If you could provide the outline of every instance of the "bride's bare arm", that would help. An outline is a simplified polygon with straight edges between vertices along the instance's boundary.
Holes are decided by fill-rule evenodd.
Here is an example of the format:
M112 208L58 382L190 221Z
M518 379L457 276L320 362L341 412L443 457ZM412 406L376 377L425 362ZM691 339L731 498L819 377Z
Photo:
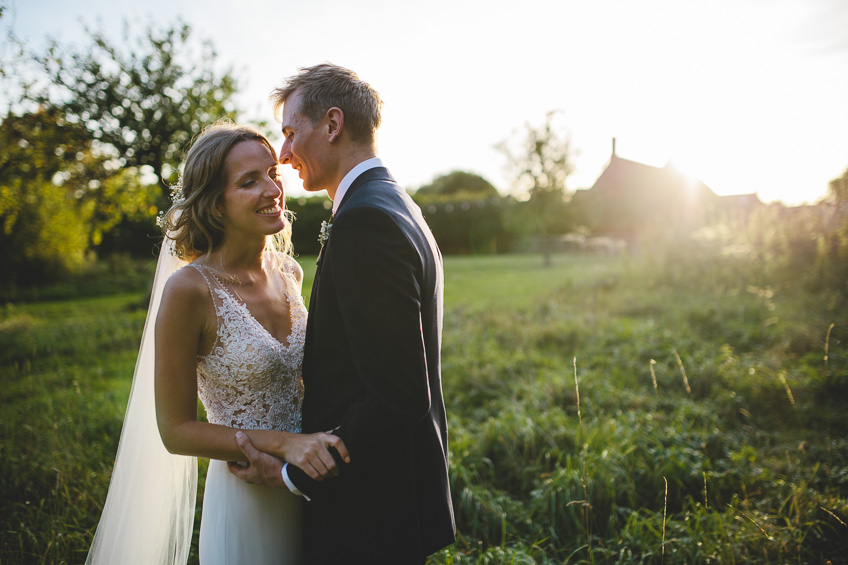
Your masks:
M236 430L230 427L197 421L197 400L196 359L201 343L216 332L215 314L205 282L195 270L186 267L170 278L165 287L155 327L155 389L157 422L164 445L172 453L230 461L245 460L244 455L235 440ZM346 461L349 456L341 439L331 434L299 434L262 430L243 430L258 449L292 463L314 478L336 475L336 464L327 447L333 446Z

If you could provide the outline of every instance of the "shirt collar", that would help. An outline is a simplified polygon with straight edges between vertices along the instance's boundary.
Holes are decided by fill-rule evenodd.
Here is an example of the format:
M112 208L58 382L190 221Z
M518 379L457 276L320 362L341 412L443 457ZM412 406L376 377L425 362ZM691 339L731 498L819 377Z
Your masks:
M358 164L347 173L340 183L335 193L335 197L333 200L332 213L334 216L346 193L356 178L366 171L371 169L384 166L380 158L376 157L365 160Z

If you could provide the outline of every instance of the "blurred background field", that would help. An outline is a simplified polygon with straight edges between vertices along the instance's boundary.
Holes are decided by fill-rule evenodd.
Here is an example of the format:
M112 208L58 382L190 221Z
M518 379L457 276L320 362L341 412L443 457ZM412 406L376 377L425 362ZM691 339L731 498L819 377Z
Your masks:
M459 535L457 544L431 558L429 563L840 563L848 551L848 334L843 301L829 291L810 291L808 277L791 277L763 286L745 266L714 262L671 263L662 268L644 259L559 253L547 269L535 255L447 257L443 376L450 428L451 478ZM2 380L0 428L0 497L2 501L0 563L82 563L105 496L145 313L145 289L140 286L132 293L4 305L0 325ZM307 295L315 260L303 256Z

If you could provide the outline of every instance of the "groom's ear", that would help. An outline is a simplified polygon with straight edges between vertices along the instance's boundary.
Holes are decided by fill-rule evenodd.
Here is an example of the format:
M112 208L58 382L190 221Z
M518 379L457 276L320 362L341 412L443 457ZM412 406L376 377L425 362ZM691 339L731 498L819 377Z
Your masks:
M328 129L328 141L332 143L340 136L344 125L344 115L341 109L337 107L331 107L326 114Z

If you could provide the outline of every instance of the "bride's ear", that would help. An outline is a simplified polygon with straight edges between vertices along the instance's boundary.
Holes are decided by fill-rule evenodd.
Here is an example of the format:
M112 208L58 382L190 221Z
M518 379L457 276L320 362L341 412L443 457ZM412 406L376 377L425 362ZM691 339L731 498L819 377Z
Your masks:
M335 141L341 134L344 124L344 115L342 110L337 107L331 107L326 114L328 130L328 141L331 143Z

